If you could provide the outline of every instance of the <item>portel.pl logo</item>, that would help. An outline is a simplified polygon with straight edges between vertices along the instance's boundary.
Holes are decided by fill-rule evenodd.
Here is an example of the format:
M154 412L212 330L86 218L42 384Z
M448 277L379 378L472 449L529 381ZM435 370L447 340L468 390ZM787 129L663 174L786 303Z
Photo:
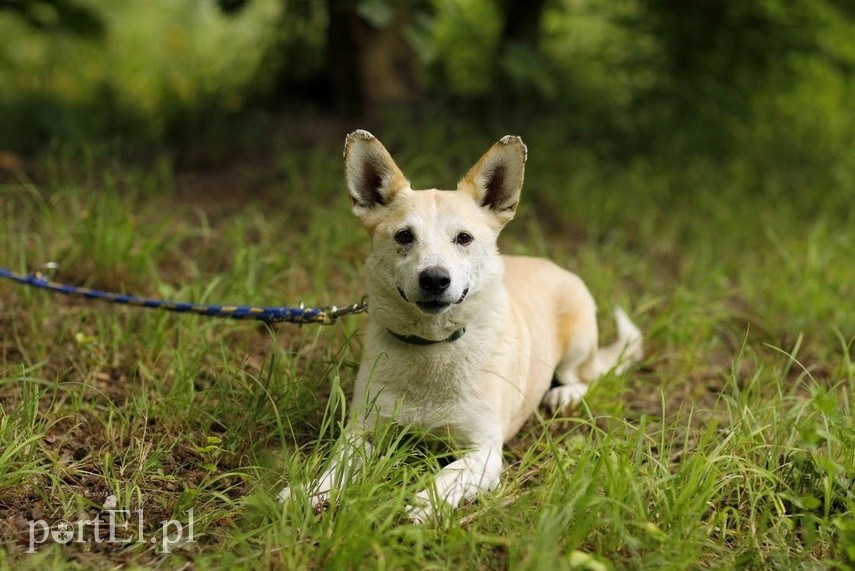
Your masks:
M28 521L29 531L29 547L26 553L36 553L36 546L49 542L65 545L72 543L146 543L157 544L157 552L168 553L178 544L194 543L194 516L192 507L185 512L186 522L175 519L161 521L159 530L153 531L147 538L144 527L144 510L116 509L116 496L108 496L98 517L91 519L79 519L75 522L59 521L52 525L42 519Z

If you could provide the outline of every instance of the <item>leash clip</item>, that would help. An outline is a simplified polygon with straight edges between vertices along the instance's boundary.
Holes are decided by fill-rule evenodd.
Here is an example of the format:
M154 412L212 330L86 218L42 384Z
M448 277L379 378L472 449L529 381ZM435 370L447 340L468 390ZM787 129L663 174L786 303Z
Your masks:
M326 308L324 310L321 323L325 325L332 325L338 318L351 315L367 312L368 309L367 296L364 296L360 301L344 307L340 308L334 305Z
M60 263L53 261L49 261L39 266L37 270L32 274L36 277L42 279L52 279L57 272L60 268Z

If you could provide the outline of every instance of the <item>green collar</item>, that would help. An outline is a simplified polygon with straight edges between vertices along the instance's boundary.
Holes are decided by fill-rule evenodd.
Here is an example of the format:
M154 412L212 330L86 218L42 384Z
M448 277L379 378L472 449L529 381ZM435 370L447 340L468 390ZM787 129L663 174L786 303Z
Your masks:
M466 328L463 327L453 332L448 338L437 340L432 340L413 335L402 335L389 330L387 330L391 335L400 341L413 345L422 346L426 346L446 342L452 342L462 337L466 333Z

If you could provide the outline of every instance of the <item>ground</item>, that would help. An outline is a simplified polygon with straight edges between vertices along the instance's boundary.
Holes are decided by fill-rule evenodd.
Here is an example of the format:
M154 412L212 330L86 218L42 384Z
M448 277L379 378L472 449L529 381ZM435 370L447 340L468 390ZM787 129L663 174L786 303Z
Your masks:
M0 563L21 568L113 566L481 568L846 567L855 564L853 387L853 263L852 188L845 183L791 196L700 163L664 172L652 161L617 166L581 152L547 147L533 134L521 211L501 239L504 252L549 256L584 277L599 301L604 339L611 336L610 307L624 305L645 332L647 358L622 378L610 374L597 384L581 406L552 418L541 411L507 447L501 487L435 524L417 528L406 521L402 508L448 454L405 433L385 434L365 476L322 514L313 513L306 501L284 508L273 500L281 486L317 475L339 425L360 352L358 315L331 327L254 324L175 315L63 298L0 282ZM61 281L172 299L273 305L350 303L362 297L360 272L368 241L348 211L339 146L349 125L290 131L263 153L212 160L191 150L135 162L85 164L75 153L26 164L0 186L0 265L21 271L57 260ZM440 137L393 138L390 148L416 186L450 186L500 133L442 142ZM143 510L143 542L124 543L95 541L93 526L87 524L81 541L63 545L48 539L28 553L31 521L107 520L107 496L115 496L118 509ZM194 542L161 543L163 521L179 520L187 540L188 509L194 510Z

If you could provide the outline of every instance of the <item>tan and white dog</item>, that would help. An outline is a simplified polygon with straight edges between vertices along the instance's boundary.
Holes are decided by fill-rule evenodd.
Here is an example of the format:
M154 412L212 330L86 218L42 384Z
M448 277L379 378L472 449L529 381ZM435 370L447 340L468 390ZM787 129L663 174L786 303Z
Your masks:
M416 523L428 520L445 502L453 508L483 490L493 489L500 481L503 443L512 437L542 401L552 412L580 400L591 382L610 370L621 371L642 358L642 335L621 309L616 311L618 341L600 349L594 299L580 278L544 259L500 256L496 240L502 228L514 217L523 184L527 148L518 136L505 136L492 146L459 182L456 191L414 190L382 144L371 134L361 129L347 135L344 152L347 185L354 213L360 218L372 242L365 269L370 315L365 327L364 349L350 412L350 421L338 443L329 469L307 490L315 507L326 501L332 491L345 485L359 471L372 429L381 419L414 426L450 438L469 451L440 470L432 487L419 493L407 513ZM279 493L282 502L292 497L290 487Z

